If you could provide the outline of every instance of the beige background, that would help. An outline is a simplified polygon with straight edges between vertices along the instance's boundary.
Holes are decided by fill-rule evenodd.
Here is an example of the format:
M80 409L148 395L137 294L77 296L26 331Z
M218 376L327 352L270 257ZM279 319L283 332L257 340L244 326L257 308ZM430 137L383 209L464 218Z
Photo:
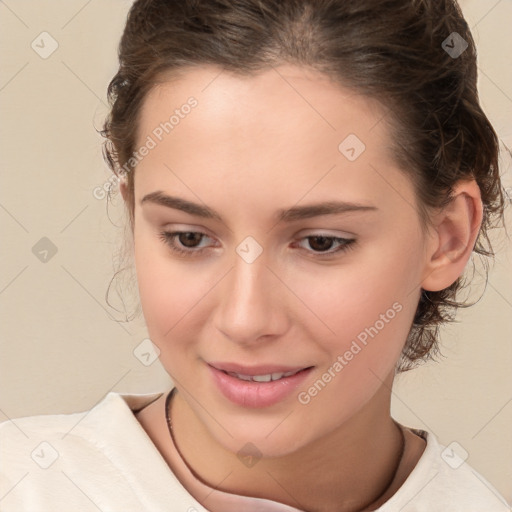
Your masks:
M0 151L1 173L0 206L2 272L0 276L1 374L0 421L27 415L81 411L94 406L109 391L145 393L167 389L171 382L157 360L147 367L134 354L147 335L142 318L128 323L115 322L123 317L105 303L105 294L113 272L113 256L121 244L123 215L119 197L107 216L107 199L96 199L93 191L107 182L111 174L102 159L100 130L106 110L106 87L117 66L116 49L130 1L123 0L50 0L8 0L0 3L1 76L0 81ZM431 363L400 377L395 385L392 408L395 417L406 425L432 430L446 446L455 441L455 451L466 450L469 462L512 503L512 345L512 253L510 241L500 232L495 246L501 250L483 297L477 305L459 314L459 323L446 327L441 338L445 359L437 364ZM504 143L512 148L512 67L510 62L512 1L463 0L461 4L479 49L479 88L483 107ZM40 34L46 30L59 45L56 51L44 60L31 46L34 39L42 52ZM58 252L43 263L32 250L43 236L51 240ZM511 159L502 154L504 185L512 187ZM481 278L475 288L475 297L484 290ZM50 47L50 39L45 39L46 52ZM512 226L509 206L508 225Z

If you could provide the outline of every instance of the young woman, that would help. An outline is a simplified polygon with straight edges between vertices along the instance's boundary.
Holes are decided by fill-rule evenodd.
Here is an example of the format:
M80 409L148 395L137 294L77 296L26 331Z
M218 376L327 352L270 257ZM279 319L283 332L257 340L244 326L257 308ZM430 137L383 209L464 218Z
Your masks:
M86 414L36 416L18 421L29 439L21 437L12 423L2 425L5 488L14 488L1 510L295 511L322 512L391 511L506 511L510 507L487 480L439 443L433 433L402 426L389 413L394 376L436 355L439 327L456 310L461 278L472 252L492 256L487 230L503 213L503 196L498 172L498 138L479 104L476 86L476 52L472 36L455 1L423 0L137 0L131 9L119 48L120 68L108 88L112 109L104 128L106 157L117 177L127 210L141 304L150 337L176 387L166 393L131 395L112 393Z

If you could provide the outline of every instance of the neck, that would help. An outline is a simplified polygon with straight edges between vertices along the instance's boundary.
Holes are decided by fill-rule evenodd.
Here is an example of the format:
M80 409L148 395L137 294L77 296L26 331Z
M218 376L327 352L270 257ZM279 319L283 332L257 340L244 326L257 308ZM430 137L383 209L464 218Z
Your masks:
M225 492L274 500L308 512L321 512L332 510L343 512L357 512L365 510L373 510L389 498L396 489L398 482L390 482L396 471L403 446L403 434L390 416L391 381L381 387L377 393L356 415L327 435L285 456L261 459L254 466L244 467L235 453L227 450L211 436L180 394L176 393L172 406L173 437L180 453L196 477L209 486Z

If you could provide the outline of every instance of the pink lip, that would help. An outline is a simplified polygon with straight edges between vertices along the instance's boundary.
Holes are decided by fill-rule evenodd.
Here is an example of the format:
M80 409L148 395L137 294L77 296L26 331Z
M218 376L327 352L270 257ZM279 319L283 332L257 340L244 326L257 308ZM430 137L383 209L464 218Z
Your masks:
M312 367L305 368L297 367L287 367L274 365L256 366L248 367L230 363L212 363L208 365L212 378L220 392L229 400L237 405L244 407L259 408L268 407L282 401L294 391L310 374ZM224 373L228 371L250 376L274 373L284 373L292 371L299 371L295 374L275 381L262 382L245 381Z

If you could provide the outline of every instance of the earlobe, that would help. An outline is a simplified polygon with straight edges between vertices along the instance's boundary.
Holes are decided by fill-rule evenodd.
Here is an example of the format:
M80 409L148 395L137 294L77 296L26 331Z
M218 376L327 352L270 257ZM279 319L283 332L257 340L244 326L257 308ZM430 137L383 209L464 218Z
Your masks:
M479 187L475 180L467 181L458 181L454 188L452 201L436 215L433 221L434 226L432 235L429 240L426 257L427 259L422 288L431 291L439 291L449 286L461 276L472 253L481 225L483 213L483 207Z

